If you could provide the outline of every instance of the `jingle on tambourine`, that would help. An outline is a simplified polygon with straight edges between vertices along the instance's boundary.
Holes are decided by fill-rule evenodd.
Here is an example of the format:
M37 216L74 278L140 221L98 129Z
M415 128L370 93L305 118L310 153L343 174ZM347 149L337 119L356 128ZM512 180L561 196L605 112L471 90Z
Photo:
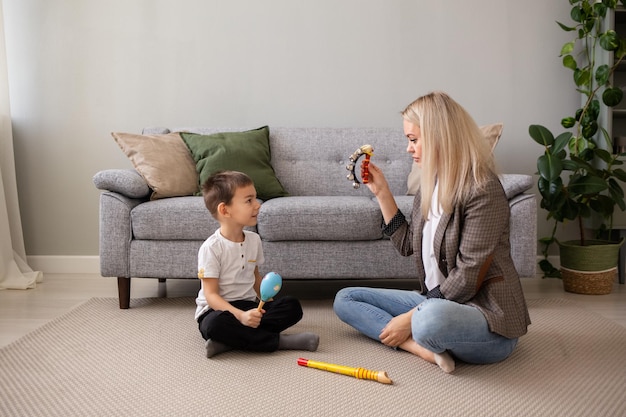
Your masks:
M357 177L355 173L356 164L358 160L361 156L365 155L365 160L363 161L362 182L366 185L369 181L369 170L368 170L370 159L373 154L373 148L370 144L359 147L349 158L351 163L346 166L346 169L351 172L347 176L347 180L353 181L353 188L358 189L360 186L360 182Z

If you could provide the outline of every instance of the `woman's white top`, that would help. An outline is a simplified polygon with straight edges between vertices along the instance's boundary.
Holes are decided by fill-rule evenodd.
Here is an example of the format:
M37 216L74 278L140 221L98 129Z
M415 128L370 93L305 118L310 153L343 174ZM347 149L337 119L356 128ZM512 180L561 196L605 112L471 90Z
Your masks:
M438 182L434 188L429 216L424 225L422 239L422 261L424 266L426 278L425 281L427 289L431 290L441 284L445 279L439 268L434 249L434 242L435 234L441 218L442 210L438 200Z

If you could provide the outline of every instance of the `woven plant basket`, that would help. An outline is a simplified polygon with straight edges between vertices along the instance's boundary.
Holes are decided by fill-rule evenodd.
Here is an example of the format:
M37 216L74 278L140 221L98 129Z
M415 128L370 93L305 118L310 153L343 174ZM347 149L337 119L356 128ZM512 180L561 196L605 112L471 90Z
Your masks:
M620 248L624 241L623 237L619 242L612 242L596 240L589 240L585 246L581 246L577 241L558 242L560 251L561 274L565 291L582 294L600 295L611 293L617 274L617 266Z
M598 295L610 294L617 275L617 267L605 271L591 272L571 270L566 268L561 267L561 274L565 291L579 294Z

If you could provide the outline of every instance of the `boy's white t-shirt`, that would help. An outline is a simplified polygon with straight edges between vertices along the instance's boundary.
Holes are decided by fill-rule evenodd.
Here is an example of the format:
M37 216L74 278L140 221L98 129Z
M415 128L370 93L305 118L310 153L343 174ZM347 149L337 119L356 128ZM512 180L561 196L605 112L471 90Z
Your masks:
M260 236L253 232L244 230L244 242L233 242L223 237L218 229L201 246L198 253L198 278L219 278L219 295L229 302L239 300L247 300L254 301L257 297L254 287L255 279L254 271L255 267L264 263L264 258ZM195 316L196 320L210 308L201 285L196 302L197 306Z

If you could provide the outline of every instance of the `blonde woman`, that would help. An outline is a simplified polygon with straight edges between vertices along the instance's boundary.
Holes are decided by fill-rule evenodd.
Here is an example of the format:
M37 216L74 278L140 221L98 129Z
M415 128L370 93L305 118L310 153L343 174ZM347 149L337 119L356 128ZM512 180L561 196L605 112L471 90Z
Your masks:
M383 231L403 256L415 255L420 291L410 291L361 287L344 288L337 293L334 303L335 312L340 319L371 338L391 347L405 350L439 366L446 373L454 371L456 360L474 364L494 363L505 359L512 353L520 336L526 333L530 320L521 285L510 254L508 202L495 170L490 147L472 118L464 108L443 92L433 92L415 100L402 112L404 132L408 141L407 151L421 168L421 184L414 200L410 223L398 208L381 169L370 162L368 187L376 197L384 218Z

